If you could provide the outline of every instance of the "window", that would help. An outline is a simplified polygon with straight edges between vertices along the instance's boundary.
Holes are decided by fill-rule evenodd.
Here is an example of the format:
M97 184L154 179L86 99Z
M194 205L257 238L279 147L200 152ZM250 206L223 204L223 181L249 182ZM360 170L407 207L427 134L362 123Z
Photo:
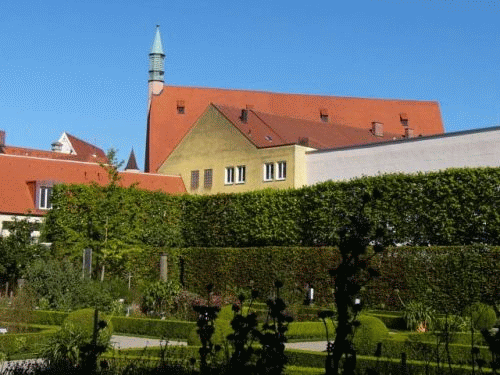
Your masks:
M277 163L277 180L285 180L286 178L286 161L281 161Z
M53 188L48 186L41 186L39 190L39 208L42 209L51 209L52 207L51 201L52 191Z
M185 112L185 104L183 100L178 100L177 103L177 113L180 114L184 114Z
M235 173L234 167L226 167L225 172L225 184L234 184L234 171Z
M242 184L240 183L245 183L246 179L246 166L238 166L237 169L237 183Z
M191 190L195 190L198 189L199 185L199 170L194 170L192 171L191 172Z
M212 187L213 174L213 170L211 169L205 169L204 172L204 188L209 189Z
M264 181L272 181L274 178L274 163L265 163L264 166Z

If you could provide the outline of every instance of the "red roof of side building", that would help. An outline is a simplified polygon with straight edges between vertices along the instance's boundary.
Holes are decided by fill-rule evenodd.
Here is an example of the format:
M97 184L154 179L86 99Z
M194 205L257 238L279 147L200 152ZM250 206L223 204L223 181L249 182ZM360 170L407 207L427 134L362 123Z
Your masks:
M334 124L327 124L322 122L297 119L268 114L248 109L246 122L241 119L242 109L232 107L214 105L221 113L239 129L241 133L259 148L273 147L294 144L299 144L319 149L343 147L347 145L360 145L378 142L387 142L401 137L402 135L384 132L382 136L375 136L371 129L363 129Z
M93 163L105 163L108 161L106 155L103 150L97 147L79 139L67 133L66 134L67 136L76 153L77 154L70 154L59 152L41 150L19 147L9 146L5 145L0 147L0 154L14 155L21 156L26 156L51 159L79 161Z
M96 158L101 161L107 159L106 155L103 150L74 136L67 133L66 134L77 155L80 156L82 161L86 161L91 162Z
M41 158L29 156L10 155L0 154L0 213L24 215L25 214L42 215L47 211L37 209L35 205L36 184L59 183L79 184L95 182L102 186L108 183L107 173L102 167L95 163L88 163L76 161ZM136 184L139 189L175 194L180 194L185 192L184 184L180 176L175 176L148 174L133 172L120 172L122 177L119 184L125 187Z
M222 106L230 106L238 108L252 107L256 111L286 117L316 122L320 120L320 113L328 116L328 123L369 130L373 121L383 123L384 132L403 135L404 129L402 121L407 119L408 127L414 130L414 136L440 134L444 133L439 106L436 101L421 101L361 98L276 93L253 91L188 87L164 86L162 94L152 96L148 122L146 150L146 171L156 172L210 103L217 103ZM178 105L183 107L183 114L178 113Z

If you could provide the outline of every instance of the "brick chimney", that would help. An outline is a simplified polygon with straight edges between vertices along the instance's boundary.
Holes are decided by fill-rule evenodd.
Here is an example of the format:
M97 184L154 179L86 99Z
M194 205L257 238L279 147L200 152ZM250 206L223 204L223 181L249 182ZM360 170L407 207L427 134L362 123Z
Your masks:
M243 109L242 108L241 113L240 119L242 123L247 123L248 117L248 109Z
M4 130L0 130L0 146L4 146L5 144L6 134Z
M373 135L379 137L383 137L383 123L379 122L372 122L372 131Z

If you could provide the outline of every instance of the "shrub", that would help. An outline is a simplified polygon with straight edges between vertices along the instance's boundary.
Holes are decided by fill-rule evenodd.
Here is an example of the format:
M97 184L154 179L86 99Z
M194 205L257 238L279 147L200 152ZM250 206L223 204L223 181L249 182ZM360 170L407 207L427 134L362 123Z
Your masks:
M143 312L162 316L172 309L175 300L181 291L181 288L178 282L171 280L166 281L157 281L148 285L143 293L141 304L141 308Z
M88 359L91 352L90 345L92 344L94 328L94 309L82 309L69 314L59 331L51 338L43 350L42 357L54 363L69 363L75 365L80 363L87 358ZM99 317L99 327L96 351L102 353L109 347L112 333L112 325L108 318L101 314Z
M422 302L416 301L411 301L406 304L405 309L403 313L403 317L406 322L406 325L409 330L415 330L421 325L427 330L432 325L435 318L435 311L431 307L426 304Z
M219 312L215 321L215 331L212 337L212 344L217 345L224 346L227 340L227 336L232 333L231 323L230 323L233 318L232 306L229 305L222 308ZM190 331L188 338L188 345L201 346L201 341L197 332L197 328Z
M381 320L372 316L365 315L361 315L356 319L360 322L360 326L355 329L354 338L353 343L358 354L368 354L372 355L376 350L378 343L382 343L387 337L389 332L387 328Z
M493 327L496 321L496 315L494 309L490 306L483 303L478 302L473 304L466 308L466 316L470 317L473 328L479 330L485 329L489 330Z

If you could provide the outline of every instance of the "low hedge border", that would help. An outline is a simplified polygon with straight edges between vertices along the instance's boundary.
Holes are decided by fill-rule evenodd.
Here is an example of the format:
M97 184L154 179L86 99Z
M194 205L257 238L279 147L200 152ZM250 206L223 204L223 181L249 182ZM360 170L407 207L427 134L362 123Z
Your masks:
M6 354L8 360L25 357L28 354L38 354L42 346L49 340L52 335L56 333L59 327L55 326L43 326L43 331L34 333L26 333L6 334L0 335L0 352Z
M196 322L164 320L141 318L119 317L115 316L111 318L115 333L125 334L130 333L130 334L147 335L153 337L182 340L186 341L191 330L196 326Z
M401 360L396 358L380 358L369 356L357 355L357 360L356 373L367 373L367 369L373 369L382 374L396 374L401 373L420 374L422 373L435 375L439 375L448 370L448 365L442 363L439 368L436 363L428 363L423 361L407 360L407 366L408 372L403 372L401 366ZM298 367L321 369L324 373L325 362L327 354L323 352L319 352L291 349L285 351L288 359L288 366L293 366ZM452 365L453 373L459 375L472 374L472 367L467 365ZM482 368L482 373L490 373L493 371L489 368ZM476 365L476 374L478 369Z
M56 311L34 310L22 310L21 313L15 309L2 308L0 311L0 320L7 321L17 321L16 317L20 315L24 317L25 323L44 325L56 326L60 326L69 313L67 312Z

